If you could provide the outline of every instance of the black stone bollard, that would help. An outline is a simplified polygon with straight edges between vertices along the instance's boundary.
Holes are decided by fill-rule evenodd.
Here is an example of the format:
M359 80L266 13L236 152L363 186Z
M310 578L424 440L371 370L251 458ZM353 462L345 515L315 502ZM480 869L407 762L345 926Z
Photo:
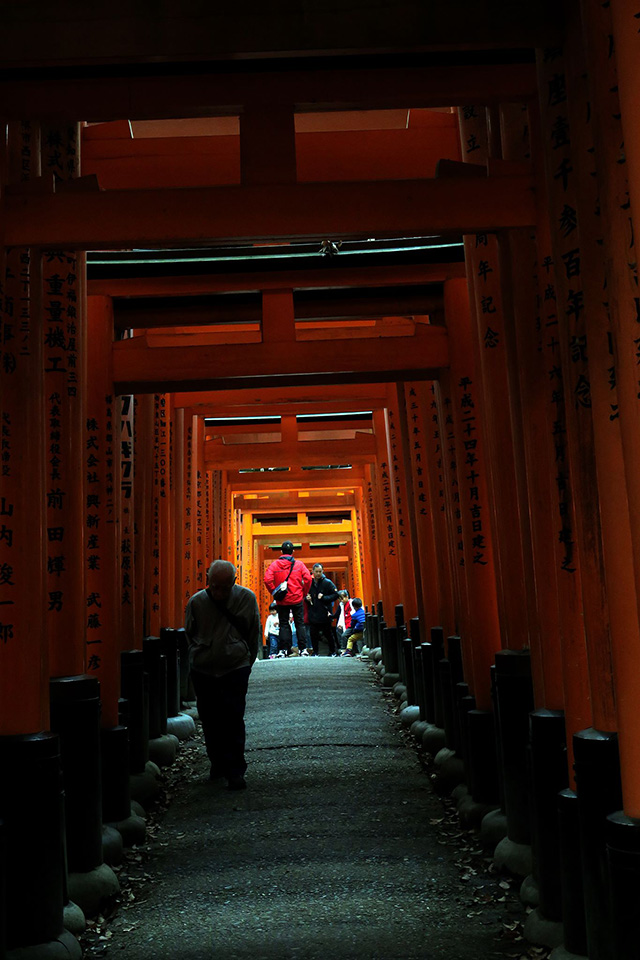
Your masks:
M420 621L418 617L413 617L409 622L409 635L415 647L419 646L421 643L421 638Z
M383 639L382 647L383 655L383 660L385 667L385 672L392 674L399 674L398 650L397 637L398 630L394 627L384 627L382 631Z
M608 871L606 845L606 817L622 808L622 800L617 733L601 732L590 728L575 734L573 738L574 758L580 829L580 836L586 916L588 953L590 960L619 960L614 949L611 894Z
M145 681L144 656L142 651L134 650L121 652L121 692L128 705L128 720L127 724L129 745L129 769L132 774L143 772L148 758L149 722L148 710L145 700Z
M395 625L399 628L405 626L404 608L403 604L396 604L394 611Z
M377 614L371 614L369 618L369 625L370 633L368 639L368 645L370 649L380 648L379 625L379 619Z
M128 731L126 726L119 725L115 727L101 730L102 780L102 806L103 820L107 823L117 822L127 819L131 814L131 805L129 773L129 748Z
M180 685L179 636L181 632L186 634L185 630L180 630L169 628L161 628L160 633L161 646L162 652L166 659L167 679L166 683L167 697L167 717L176 717L180 712Z
M439 661L438 668L438 674L441 693L443 724L446 746L450 749L455 750L455 722L454 717L455 711L453 691L451 663L448 659L444 658Z
M531 713L529 718L530 732L531 812L532 851L535 877L539 888L539 906L541 914L548 920L562 921L562 902L560 844L557 795L568 786L567 756L564 712L541 709Z
M494 805L499 802L498 766L496 748L494 715L488 711L474 709L467 712L467 729L469 756L469 789L474 802Z
M530 655L528 651L502 650L495 655L495 686L502 773L508 834L510 841L521 844L529 844L531 840L529 804L529 789L527 765L527 751L529 740L529 714L534 710Z
M160 737L166 730L166 712L163 719L163 709L166 710L166 659L163 667L160 637L150 636L144 639L143 646L144 667L149 679L149 739L156 739ZM163 721L165 728L163 732Z
M458 683L462 682L464 678L461 647L461 638L455 634L447 638L447 652L446 656L451 665L452 681L454 686Z
M621 810L607 816L606 832L609 872L611 880L611 890L613 925L615 942L615 954L618 960L637 960L640 941L640 912L637 907L640 902L640 821L626 816Z
M5 911L6 895L6 847L4 822L0 819L0 960L6 960L6 915Z
M56 941L63 929L64 833L62 829L60 747L59 738L55 733L46 732L32 735L0 737L0 767L4 773L0 781L0 817L5 824L7 889L6 894L6 949L11 949Z
M194 699L190 694L190 677L189 646L188 639L185 629L178 630L179 664L180 692L180 701L181 703Z
M80 675L71 677L55 678L50 681L50 708L51 728L59 737L65 812L67 862L70 872L87 873L103 863L102 846L102 791L99 682L94 676Z
M413 669L415 688L416 701L420 711L420 718L423 722L426 719L425 712L424 691L422 668L422 647L419 645L413 647Z
M442 729L444 725L443 707L438 664L444 657L444 632L442 627L432 627L430 632L431 640L432 675L434 694L434 724Z
M405 637L402 641L402 649L404 664L405 683L407 690L406 698L409 705L417 705L416 687L414 673L414 648L412 639Z
M458 728L460 740L460 753L463 761L465 773L465 780L469 789L471 781L470 768L469 721L468 715L470 711L476 709L476 704L475 697L468 694L468 686L465 682L457 685L456 689L458 698L457 703Z
M404 641L407 635L404 623L396 626L395 631L396 653L398 664L398 672L402 683L407 687L406 664L404 650Z
M382 620L384 619L384 615L383 602L379 600L376 604L376 609L378 617Z
M421 644L422 654L422 683L425 711L423 715L425 720L431 724L435 724L435 709L434 688L432 651L431 644L426 642Z
M587 939L583 877L580 844L580 833L577 795L570 789L564 789L558 795L558 817L559 821L562 903L564 946L569 953L583 956L587 956Z

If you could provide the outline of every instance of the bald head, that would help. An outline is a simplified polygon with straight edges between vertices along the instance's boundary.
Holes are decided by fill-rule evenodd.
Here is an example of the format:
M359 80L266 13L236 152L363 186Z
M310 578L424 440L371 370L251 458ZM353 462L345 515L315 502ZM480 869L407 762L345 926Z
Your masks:
M226 603L230 596L232 588L236 580L236 569L233 563L219 559L215 561L210 565L207 578L209 588L214 598L221 602Z

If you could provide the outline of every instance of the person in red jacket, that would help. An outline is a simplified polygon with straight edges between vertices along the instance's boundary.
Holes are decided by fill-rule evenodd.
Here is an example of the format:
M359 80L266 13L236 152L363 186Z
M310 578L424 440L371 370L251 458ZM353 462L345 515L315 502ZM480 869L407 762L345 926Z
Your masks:
M279 620L281 648L290 651L292 635L289 619L289 611L292 612L297 635L298 647L301 655L308 655L304 618L303 601L309 590L312 580L311 574L305 564L293 558L294 546L290 540L282 543L282 554L268 566L264 579L265 585L275 600ZM280 596L277 589L285 580L287 585L286 593Z

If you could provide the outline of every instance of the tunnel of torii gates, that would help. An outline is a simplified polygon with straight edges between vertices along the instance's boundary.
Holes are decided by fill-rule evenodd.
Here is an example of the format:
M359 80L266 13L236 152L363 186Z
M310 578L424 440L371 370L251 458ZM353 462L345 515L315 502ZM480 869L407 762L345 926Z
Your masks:
M102 746L104 819L122 820L130 806L121 666L149 638L182 625L186 598L202 587L211 558L231 559L267 614L263 572L286 536L308 565L318 560L367 607L367 643L381 649L386 675L403 677L423 712L464 760L466 781L475 802L502 805L514 849L532 849L541 918L563 923L566 950L594 958L637 958L640 947L640 629L640 318L634 237L640 235L640 44L634 3L584 4L565 32L516 63L504 56L466 66L402 66L224 72L112 79L105 75L35 82L19 72L2 75L2 322L0 534L0 813L5 821L7 946L53 940L62 922L58 737L60 711L79 709L99 681L101 736L84 758L87 775Z

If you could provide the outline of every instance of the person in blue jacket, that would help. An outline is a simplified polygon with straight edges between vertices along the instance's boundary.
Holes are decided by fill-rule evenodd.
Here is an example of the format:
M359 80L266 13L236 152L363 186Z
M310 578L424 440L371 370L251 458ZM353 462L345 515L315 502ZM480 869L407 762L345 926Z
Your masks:
M365 619L365 613L361 598L352 598L351 603L352 610L351 617L351 626L344 632L343 637L347 642L346 649L340 656L355 656L354 645L363 639L363 635Z

